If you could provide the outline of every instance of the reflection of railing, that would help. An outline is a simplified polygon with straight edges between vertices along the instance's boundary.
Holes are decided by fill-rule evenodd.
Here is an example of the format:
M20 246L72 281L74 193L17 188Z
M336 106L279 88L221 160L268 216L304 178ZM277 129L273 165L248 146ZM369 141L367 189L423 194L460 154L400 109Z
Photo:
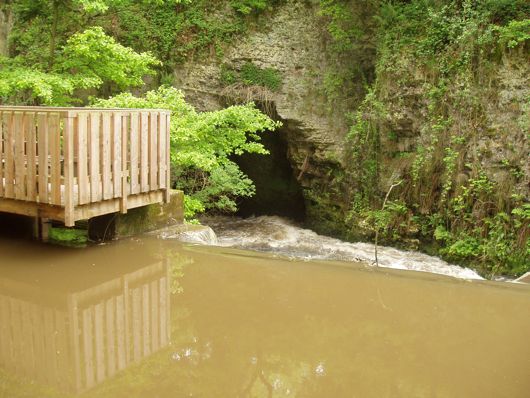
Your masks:
M0 111L0 210L8 212L63 221L68 226L73 226L74 221L146 205L168 199L169 185L169 111L159 110L28 107L11 107L1 106Z
M64 296L59 304L53 308L23 299L0 294L0 365L16 373L59 388L64 391L81 392L97 385L129 365L167 346L170 338L169 315L169 284L166 264L161 262L85 290ZM2 286L10 284L4 280Z

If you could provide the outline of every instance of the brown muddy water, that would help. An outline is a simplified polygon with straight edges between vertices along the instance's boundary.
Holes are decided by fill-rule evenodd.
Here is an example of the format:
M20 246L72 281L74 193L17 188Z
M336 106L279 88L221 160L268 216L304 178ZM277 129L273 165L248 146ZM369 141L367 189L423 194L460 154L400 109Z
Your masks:
M67 249L5 239L0 240L0 397L125 397L129 398L218 397L369 397L530 398L530 287L507 283L464 280L422 272L383 269L337 261L307 261L287 259L230 248L194 246L150 238L143 238L82 249Z

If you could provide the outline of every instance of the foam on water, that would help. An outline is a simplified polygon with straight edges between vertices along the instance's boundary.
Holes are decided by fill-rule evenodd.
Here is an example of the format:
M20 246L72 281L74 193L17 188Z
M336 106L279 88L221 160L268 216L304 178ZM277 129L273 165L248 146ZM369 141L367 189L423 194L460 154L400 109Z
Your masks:
M369 243L351 243L320 235L310 230L302 228L287 219L275 216L262 216L243 219L224 217L206 219L204 223L212 227L217 236L219 246L230 247L275 253L294 258L310 260L315 259L350 261L360 261L373 264L375 260L374 245ZM406 251L388 247L378 246L378 257L380 266L390 268L428 272L466 279L483 279L475 272L469 269L450 264L436 257L413 251Z

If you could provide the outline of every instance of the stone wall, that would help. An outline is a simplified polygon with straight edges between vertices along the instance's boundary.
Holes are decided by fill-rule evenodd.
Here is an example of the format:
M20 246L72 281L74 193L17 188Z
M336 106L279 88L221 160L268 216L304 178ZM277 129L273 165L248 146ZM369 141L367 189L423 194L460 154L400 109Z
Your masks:
M124 238L143 234L172 226L184 224L184 215L183 192L178 190L172 190L169 203L158 203L129 210L126 214L122 214L116 213L92 218L89 222L89 237L94 241Z

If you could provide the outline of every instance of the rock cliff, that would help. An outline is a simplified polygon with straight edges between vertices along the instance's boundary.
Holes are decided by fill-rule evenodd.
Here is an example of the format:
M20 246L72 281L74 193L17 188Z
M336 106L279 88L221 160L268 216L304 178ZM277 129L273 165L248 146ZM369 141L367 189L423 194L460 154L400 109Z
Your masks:
M271 68L280 74L282 83L277 91L267 93L268 108L272 114L283 122L284 126L280 133L288 144L288 156L297 176L305 187L311 186L313 178L329 167L330 162L339 167L343 157L344 142L347 129L344 118L336 115L330 109L322 90L325 73L330 67L326 49L328 42L322 20L318 12L318 7L299 1L288 1L276 8L273 14L260 17L266 19L266 23L226 46L221 57L211 57L207 59L191 60L180 66L175 72L175 84L186 93L186 99L201 110L209 110L218 109L226 105L226 88L220 78L223 69L239 71L246 63L250 62L260 68Z

